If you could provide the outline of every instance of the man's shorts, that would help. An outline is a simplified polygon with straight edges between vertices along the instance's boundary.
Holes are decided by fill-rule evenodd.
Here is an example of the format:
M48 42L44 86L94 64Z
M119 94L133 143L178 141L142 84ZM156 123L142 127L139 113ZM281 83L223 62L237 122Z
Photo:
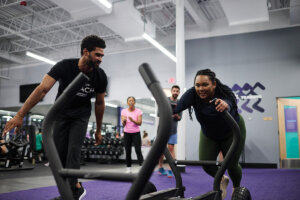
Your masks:
M173 145L177 144L177 133L173 134L169 137L168 144L173 144Z

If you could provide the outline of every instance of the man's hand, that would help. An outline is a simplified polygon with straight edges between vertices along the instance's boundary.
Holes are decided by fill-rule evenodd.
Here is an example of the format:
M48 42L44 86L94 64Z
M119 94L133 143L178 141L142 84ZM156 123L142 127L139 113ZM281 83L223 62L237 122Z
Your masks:
M179 119L181 118L179 114L173 114L172 117L177 120L181 120Z
M103 139L101 134L101 130L97 131L96 130L95 137L96 141L95 146L100 145L101 144Z
M16 127L15 132L18 132L21 127L23 120L23 118L17 115L16 116L6 123L5 128L3 130L2 135L5 136L6 136L6 133L10 131L12 129Z

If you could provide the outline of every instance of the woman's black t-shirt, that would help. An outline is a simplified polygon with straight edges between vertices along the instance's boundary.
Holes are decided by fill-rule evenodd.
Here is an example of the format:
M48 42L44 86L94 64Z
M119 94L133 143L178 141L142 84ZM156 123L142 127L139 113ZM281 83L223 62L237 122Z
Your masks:
M91 79L86 83L82 87L72 99L65 107L63 113L68 115L71 117L89 117L91 113L91 103L90 99L95 96L96 93L103 93L106 91L107 83L107 77L105 73L102 68L97 67L93 71L85 74ZM55 64L47 74L59 82L59 86L57 95L56 99L61 95L64 90L75 78L80 72L78 65L79 59L65 59Z
M197 119L201 126L203 133L208 137L213 139L220 140L227 138L232 135L230 126L226 123L219 112L215 108L214 104L204 102L197 94L194 87L192 87L185 92L177 103L177 107L175 108L174 113L178 113L186 109L191 106L194 108L195 114ZM219 98L225 101L230 106L228 111L236 121L238 124L239 120L239 116L232 108L232 103L227 99L221 96L215 96L213 98Z

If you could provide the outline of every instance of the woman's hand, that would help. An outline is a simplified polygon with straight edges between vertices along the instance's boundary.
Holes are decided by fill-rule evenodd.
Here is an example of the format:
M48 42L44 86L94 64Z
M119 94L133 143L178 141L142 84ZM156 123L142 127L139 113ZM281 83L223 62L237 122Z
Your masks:
M128 116L130 117L128 117L130 121L135 122L132 117Z
M125 126L126 125L126 121L128 120L124 119L122 121L122 125Z
M228 110L229 106L226 102L227 101L225 101L221 99L217 99L215 102L215 104L216 106L217 104L216 109L218 112L222 112L226 110Z

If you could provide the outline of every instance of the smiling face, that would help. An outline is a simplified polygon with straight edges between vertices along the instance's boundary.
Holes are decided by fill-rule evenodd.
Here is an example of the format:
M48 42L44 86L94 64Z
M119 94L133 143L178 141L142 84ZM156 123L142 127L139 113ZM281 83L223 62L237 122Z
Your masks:
M100 48L101 47L96 47L93 51L89 52L85 49L87 51L83 51L88 54L88 58L87 65L92 68L100 67L99 66L102 61L103 56L104 58L104 49Z
M194 85L195 87L196 92L200 98L206 101L212 100L214 96L215 92L216 84L216 82L212 82L209 77L210 76L204 75L200 75L196 76Z

